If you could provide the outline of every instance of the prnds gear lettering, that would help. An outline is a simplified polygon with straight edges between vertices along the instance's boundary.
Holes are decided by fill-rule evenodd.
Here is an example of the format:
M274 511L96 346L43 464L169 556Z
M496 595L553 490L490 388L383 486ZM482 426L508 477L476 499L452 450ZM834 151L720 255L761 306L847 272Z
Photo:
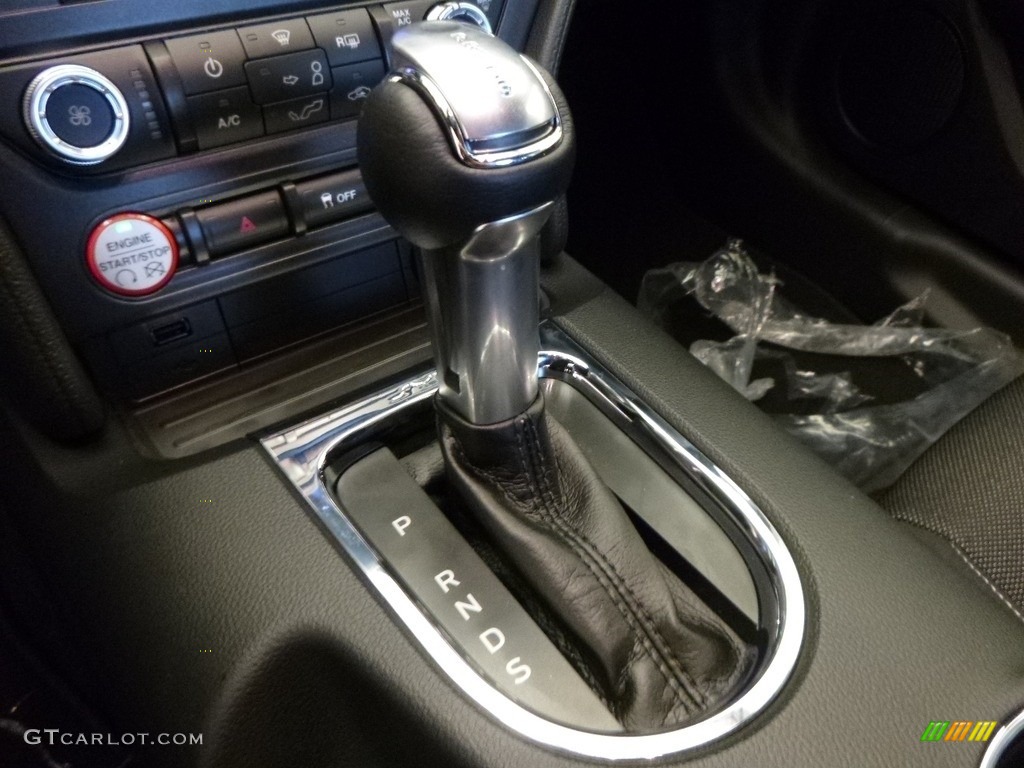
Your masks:
M490 626L478 634L479 640L490 655L494 655L504 648L506 641L505 633L498 626ZM475 614L484 614L484 607L474 595L467 591L462 599L455 599L454 607L464 621L471 621ZM505 673L512 677L514 684L519 685L525 682L532 674L530 666L522 661L519 655L505 663ZM445 569L435 575L434 581L444 594L449 594L452 588L461 586L462 582L457 578L453 570ZM400 535L405 535L404 529L409 525L400 527L396 524L404 518L397 518L392 524Z

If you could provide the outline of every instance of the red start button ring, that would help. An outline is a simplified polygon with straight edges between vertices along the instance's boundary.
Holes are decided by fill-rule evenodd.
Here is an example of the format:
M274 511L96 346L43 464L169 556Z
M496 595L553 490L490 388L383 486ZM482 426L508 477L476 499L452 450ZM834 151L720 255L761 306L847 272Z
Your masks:
M178 265L178 247L173 234L159 219L140 213L122 213L103 220L93 231L87 244L86 259L90 271L103 288L113 293L124 296L142 296L156 292L170 281Z

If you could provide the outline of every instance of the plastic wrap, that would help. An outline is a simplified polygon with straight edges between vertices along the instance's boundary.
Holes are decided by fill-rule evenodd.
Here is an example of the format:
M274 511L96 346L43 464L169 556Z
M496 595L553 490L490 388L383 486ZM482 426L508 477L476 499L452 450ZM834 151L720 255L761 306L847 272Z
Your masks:
M737 240L704 262L675 264L645 274L638 306L660 322L671 305L689 295L736 335L724 341L698 340L689 347L692 354L750 400L758 400L774 389L794 406L791 413L774 414L780 424L867 492L887 487L939 437L985 399L1024 371L1024 359L1006 335L985 327L962 331L921 326L927 295L920 296L873 325L840 324L809 316L781 296L782 285L773 275L762 275ZM799 368L789 350L831 356L898 359L918 382L918 395L898 403L881 403L871 392L861 391L847 372L818 372ZM772 371L783 370L785 377L752 378L756 364L772 360ZM800 354L805 366L808 354Z

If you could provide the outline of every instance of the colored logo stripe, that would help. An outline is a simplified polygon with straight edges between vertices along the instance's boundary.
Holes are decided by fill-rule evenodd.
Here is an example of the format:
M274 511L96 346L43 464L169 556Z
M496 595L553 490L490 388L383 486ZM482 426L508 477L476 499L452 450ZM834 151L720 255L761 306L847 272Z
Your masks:
M970 741L981 742L988 742L998 723L995 721L930 721L920 738L921 742L937 742L941 741L954 742Z
M968 739L970 741L980 741L984 742L989 740L997 724L997 721L979 721L971 733Z
M971 721L954 721L946 735L943 741L963 741L966 737L970 729L975 724Z

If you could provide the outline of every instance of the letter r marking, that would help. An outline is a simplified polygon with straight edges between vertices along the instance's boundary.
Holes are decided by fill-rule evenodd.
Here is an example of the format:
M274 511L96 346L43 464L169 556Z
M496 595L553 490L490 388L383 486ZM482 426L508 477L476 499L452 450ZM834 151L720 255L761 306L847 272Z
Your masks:
M459 586L460 582L456 579L453 570L447 569L437 574L434 578L435 581L446 595L449 591L451 586Z

